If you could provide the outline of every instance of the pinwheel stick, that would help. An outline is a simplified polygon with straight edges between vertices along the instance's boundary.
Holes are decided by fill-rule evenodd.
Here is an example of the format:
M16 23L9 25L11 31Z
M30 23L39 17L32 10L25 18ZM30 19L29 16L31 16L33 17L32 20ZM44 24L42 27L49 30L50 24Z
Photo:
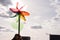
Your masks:
M20 14L18 14L18 34L20 34Z

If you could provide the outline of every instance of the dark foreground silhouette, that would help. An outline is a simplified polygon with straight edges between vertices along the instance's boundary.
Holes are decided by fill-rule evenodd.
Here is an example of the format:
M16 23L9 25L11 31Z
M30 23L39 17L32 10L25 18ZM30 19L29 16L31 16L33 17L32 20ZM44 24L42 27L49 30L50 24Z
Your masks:
M14 38L11 40L23 40L21 36L19 34L15 34Z

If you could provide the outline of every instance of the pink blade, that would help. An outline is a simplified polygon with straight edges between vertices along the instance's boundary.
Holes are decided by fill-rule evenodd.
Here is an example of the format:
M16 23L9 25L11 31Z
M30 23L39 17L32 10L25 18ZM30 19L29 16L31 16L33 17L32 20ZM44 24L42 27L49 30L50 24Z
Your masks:
M11 11L15 13L19 12L18 11L18 9L10 8Z
M18 9L18 1L16 4L16 8Z
M24 6L23 6L19 9L21 10Z

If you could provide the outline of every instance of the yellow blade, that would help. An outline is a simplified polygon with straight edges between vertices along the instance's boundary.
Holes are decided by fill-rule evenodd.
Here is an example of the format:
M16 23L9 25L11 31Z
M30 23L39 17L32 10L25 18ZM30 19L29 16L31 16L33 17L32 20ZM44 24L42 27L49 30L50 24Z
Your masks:
M23 17L25 16L20 14L20 18L25 21L26 21L25 17Z

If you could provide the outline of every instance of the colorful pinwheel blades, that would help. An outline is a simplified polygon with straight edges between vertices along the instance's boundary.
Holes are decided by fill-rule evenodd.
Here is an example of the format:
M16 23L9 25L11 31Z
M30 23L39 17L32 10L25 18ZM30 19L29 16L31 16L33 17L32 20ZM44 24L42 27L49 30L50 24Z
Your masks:
M10 9L13 13L20 14L20 18L24 20L25 21L26 21L25 16L29 16L30 14L29 13L25 11L21 11L21 8L22 10L23 6L19 9L18 8L18 2L16 5L16 9L14 8L10 8Z
M25 21L26 21L25 16L29 16L30 14L29 13L25 11L21 11L20 18L24 20Z

